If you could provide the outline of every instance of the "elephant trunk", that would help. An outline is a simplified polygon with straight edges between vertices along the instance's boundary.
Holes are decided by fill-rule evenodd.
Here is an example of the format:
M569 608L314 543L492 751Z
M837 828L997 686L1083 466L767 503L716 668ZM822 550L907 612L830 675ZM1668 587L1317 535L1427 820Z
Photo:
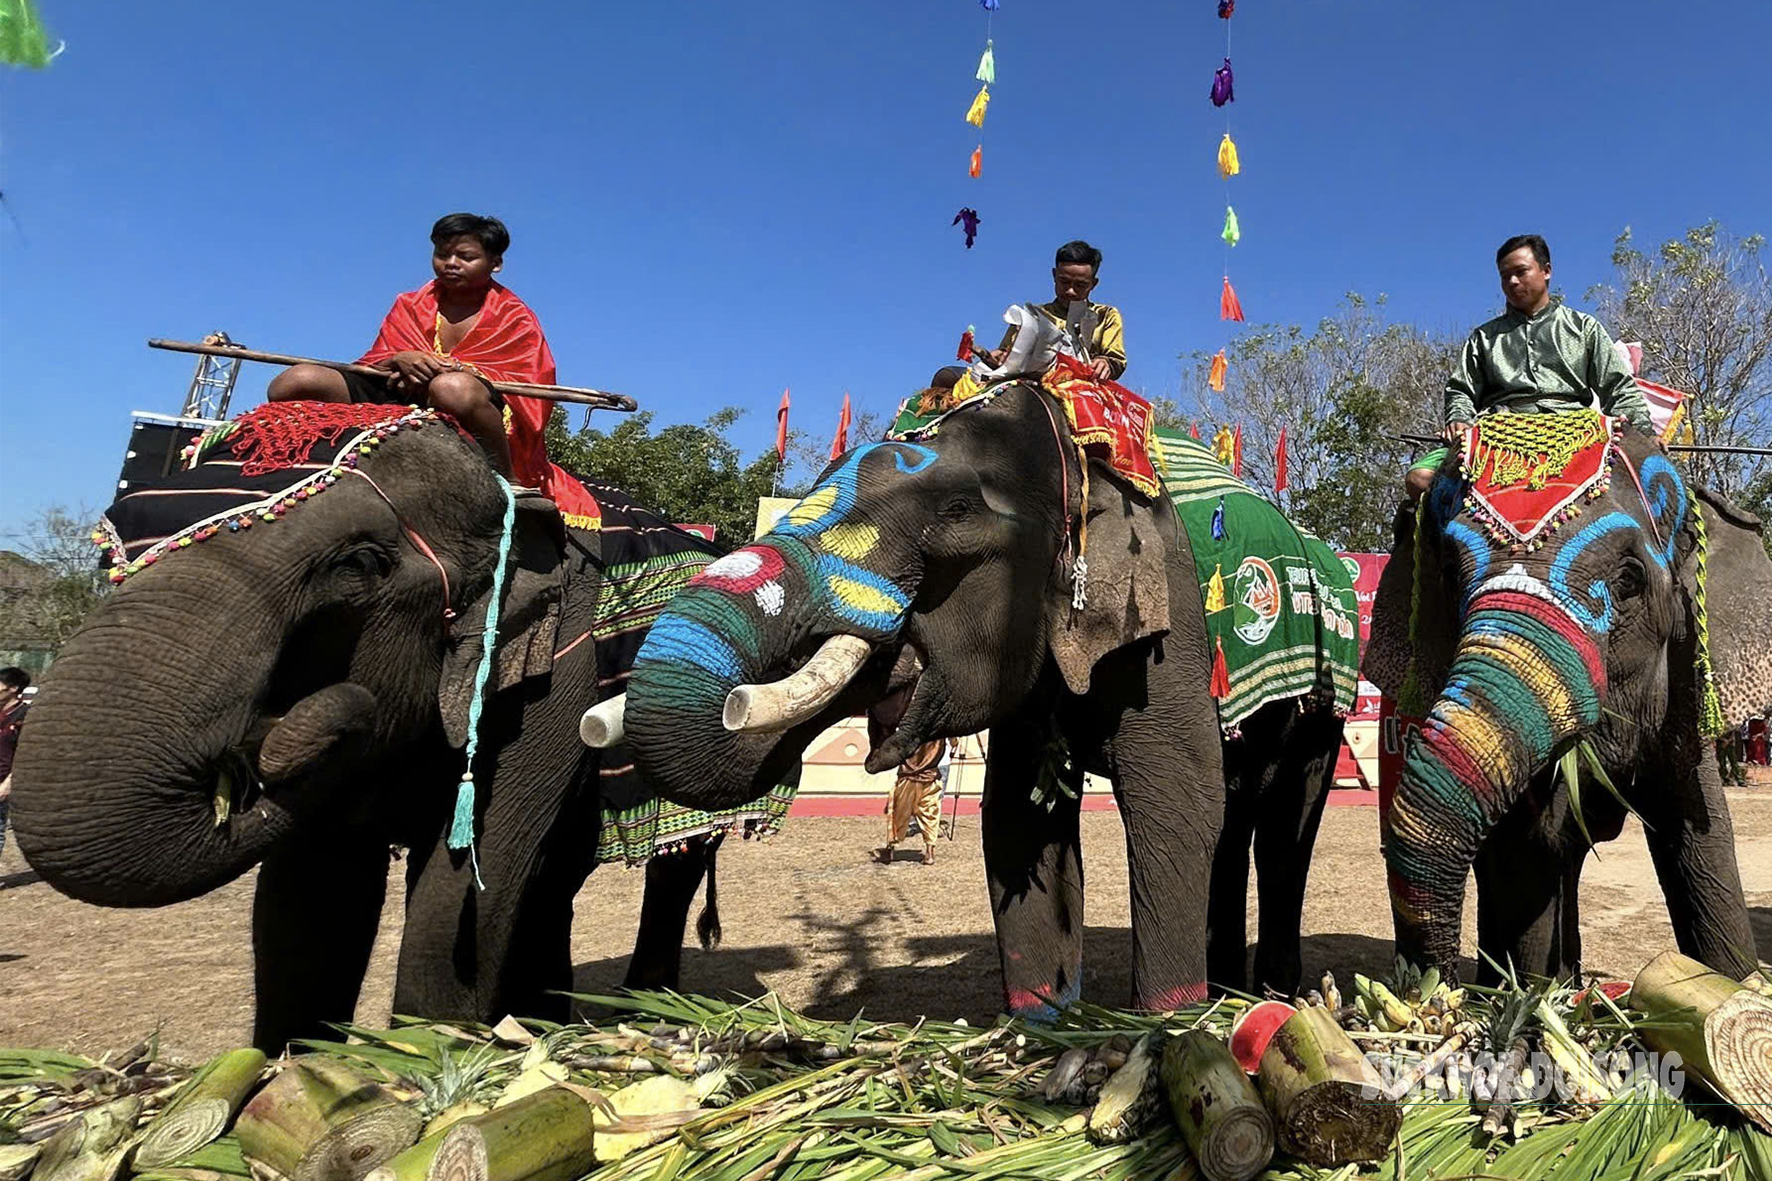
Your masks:
M275 621L215 622L192 644L192 595L155 597L145 586L126 590L105 604L70 642L46 676L15 759L11 817L23 855L54 887L77 899L107 906L158 906L184 901L218 887L250 868L297 823L316 783L365 748L375 712L374 697L358 685L333 683L306 694L273 718L263 705L279 646Z
M1420 728L1407 742L1402 780L1386 818L1384 843L1399 955L1450 971L1457 965L1466 877L1483 838L1524 792L1532 780L1572 738L1597 724L1606 689L1605 667L1594 636L1548 599L1527 589L1500 588L1480 594L1471 604L1446 685Z

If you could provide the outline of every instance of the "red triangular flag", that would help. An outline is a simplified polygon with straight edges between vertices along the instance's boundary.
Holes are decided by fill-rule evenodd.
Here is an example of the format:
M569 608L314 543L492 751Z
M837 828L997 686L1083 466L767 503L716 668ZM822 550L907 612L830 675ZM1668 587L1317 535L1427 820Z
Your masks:
M849 394L845 390L838 427L830 450L829 459L835 461L848 450L848 433L851 422L851 410Z
M790 390L784 386L784 392L778 410L778 424L776 440L776 450L778 457L778 463L785 465L788 436L788 417L790 406Z
M1195 440L1199 440L1201 438L1197 422L1190 422L1190 434Z
M1229 696L1231 689L1228 674L1228 670L1221 639L1215 641L1216 648L1209 688L1210 694L1214 699L1223 699Z
M1274 489L1276 493L1282 492L1287 488L1288 480L1288 466L1286 436L1286 428L1282 426L1276 450Z
M1238 423L1233 436L1233 445L1232 472L1233 476L1240 479L1243 465L1243 447L1241 435L1241 427Z
M1242 322L1245 318L1239 301L1229 281L1228 276L1225 276L1221 296L1221 319Z

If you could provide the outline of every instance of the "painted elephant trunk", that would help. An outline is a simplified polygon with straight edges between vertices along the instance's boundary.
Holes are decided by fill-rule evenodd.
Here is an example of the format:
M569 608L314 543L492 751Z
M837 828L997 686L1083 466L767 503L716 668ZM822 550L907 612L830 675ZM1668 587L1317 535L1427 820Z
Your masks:
M237 682L194 700L197 666L221 667L230 657L228 636L217 636L212 650L177 649L177 640L121 644L117 631L168 622L162 612L119 598L101 609L103 616L73 639L47 675L15 760L11 817L21 849L31 865L63 894L107 906L160 906L194 898L246 872L299 821L312 782L365 748L374 716L375 698L359 685L337 684L319 688L270 719L259 713L257 686ZM242 670L241 679L260 680L267 670ZM218 787L230 802L225 813L218 808Z
M1562 747L1598 722L1606 691L1605 665L1594 636L1531 584L1486 588L1473 599L1445 688L1406 747L1403 777L1386 819L1385 850L1399 955L1449 971L1457 965L1466 876L1484 837Z

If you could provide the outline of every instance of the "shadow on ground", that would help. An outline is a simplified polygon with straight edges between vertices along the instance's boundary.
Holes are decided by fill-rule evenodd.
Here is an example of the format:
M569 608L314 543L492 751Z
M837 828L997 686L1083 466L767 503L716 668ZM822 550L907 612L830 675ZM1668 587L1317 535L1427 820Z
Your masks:
M777 944L708 952L686 947L683 964L684 990L722 999L757 997L768 991L763 977L797 969L812 970L818 979L810 994L820 998L803 1009L806 1016L845 1021L860 1011L877 1020L912 1021L924 1016L990 1021L1002 1007L1000 976L995 939L986 934L903 937L900 945L917 963L884 963L876 953L882 941L878 929L899 917L874 908L846 924L807 914L793 916L793 926L816 932L806 945ZM1395 959L1391 940L1351 934L1308 935L1302 942L1303 988L1315 987L1325 971L1334 970L1341 987L1351 995L1352 975L1389 976ZM1131 933L1128 927L1095 926L1085 928L1084 999L1117 1008L1131 999ZM628 956L582 963L575 969L575 991L606 994L618 988L627 968ZM1475 963L1465 960L1464 978L1475 977Z

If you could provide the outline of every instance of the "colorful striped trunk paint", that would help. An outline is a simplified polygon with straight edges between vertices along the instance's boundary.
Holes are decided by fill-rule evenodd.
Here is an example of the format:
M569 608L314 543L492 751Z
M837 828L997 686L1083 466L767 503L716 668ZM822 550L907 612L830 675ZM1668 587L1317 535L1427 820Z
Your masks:
M1445 688L1421 728L1408 742L1402 783L1388 817L1385 848L1399 953L1421 963L1450 967L1457 962L1466 875L1483 839L1565 741L1597 723L1606 688L1606 670L1593 633L1575 620L1539 579L1515 570L1485 583L1474 594Z

